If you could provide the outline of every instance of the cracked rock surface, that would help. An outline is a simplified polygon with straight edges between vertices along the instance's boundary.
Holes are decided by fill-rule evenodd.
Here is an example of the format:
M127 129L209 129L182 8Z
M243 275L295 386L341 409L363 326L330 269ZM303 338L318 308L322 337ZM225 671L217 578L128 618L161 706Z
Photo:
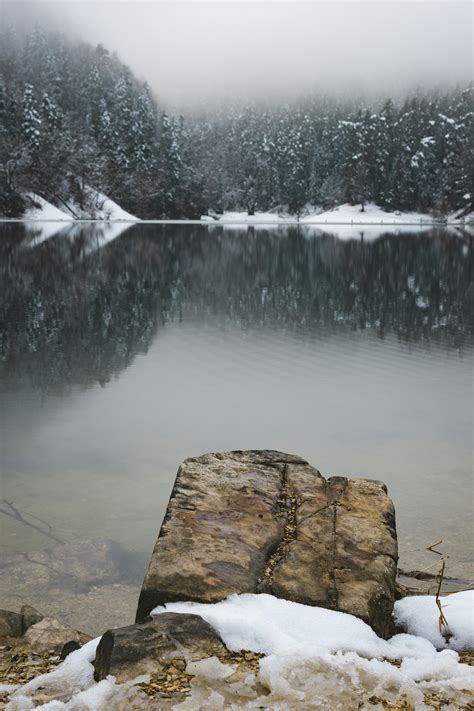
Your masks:
M174 601L218 602L233 593L264 592L293 601L347 612L363 619L381 636L387 636L394 601L397 564L397 545L394 508L383 483L375 480L334 477L326 479L301 457L270 450L255 450L208 454L186 460L179 469L164 519L141 591L137 612L137 622L143 622L155 606Z

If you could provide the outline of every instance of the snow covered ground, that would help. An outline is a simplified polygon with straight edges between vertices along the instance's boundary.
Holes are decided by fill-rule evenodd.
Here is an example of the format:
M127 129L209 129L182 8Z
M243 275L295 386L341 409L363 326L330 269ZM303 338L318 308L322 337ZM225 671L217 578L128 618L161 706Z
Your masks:
M199 614L217 630L228 648L235 652L242 649L269 654L293 654L300 657L313 656L325 652L354 652L362 656L396 659L420 656L434 656L437 649L449 648L456 650L474 649L474 591L466 591L443 597L442 602L453 635L448 644L440 634L438 627L439 612L433 596L417 596L396 601L394 613L395 619L411 634L399 634L387 641L379 638L367 624L352 615L323 608L313 607L263 594L250 594L234 595L217 604L205 604L189 602L171 603L154 609L151 614L160 614L167 611Z
M356 205L344 204L327 211L320 211L310 208L299 219L286 213L270 212L258 212L251 217L245 212L227 212L220 216L202 216L201 221L208 223L231 225L253 224L257 225L276 224L292 224L296 223L307 226L314 225L320 227L324 225L333 225L345 236L360 236L363 227L368 236L375 231L368 228L373 226L379 235L381 226L388 231L412 230L414 226L426 228L434 224L445 224L445 220L440 220L427 213L409 212L388 212L373 203L367 203L363 212L360 204ZM462 224L453 213L445 218L449 224ZM349 231L340 228L349 227Z
M139 221L139 219L121 208L118 204L104 194L91 187L85 187L86 199L83 209L75 202L71 200L67 202L67 208L75 219L88 219L104 221Z
M114 221L140 221L138 218L122 209L118 204L104 194L92 188L86 187L86 200L82 208L72 200L65 202L61 210L35 193L26 193L25 196L31 204L23 216L22 221L72 221L81 220Z
M73 219L71 215L59 209L35 193L28 193L24 195L32 203L30 207L28 207L22 219L26 221L34 221L38 220L45 221L70 221Z
M391 224L421 224L425 223L432 224L436 219L431 215L423 213L411 212L388 212L373 203L367 203L363 212L360 204L354 205L344 204L331 210L316 214L311 214L302 218L301 222L305 224L310 223L324 224L329 223L336 224L340 223L347 224L374 224L381 225L386 223Z
M182 704L173 706L182 710L264 708L279 710L306 708L324 709L383 708L383 703L398 704L420 711L427 711L426 697L435 694L447 702L446 708L469 708L456 703L469 703L474 692L474 668L460 662L457 650L472 648L474 640L474 591L442 597L443 610L452 634L448 641L439 634L437 608L433 597L425 596L404 599L396 603L394 616L407 631L386 640L378 638L371 628L359 619L343 613L298 604L263 594L234 595L217 604L173 603L155 609L152 615L168 611L199 614L213 626L230 649L236 651L243 649L265 654L257 674L249 674L244 683L232 684L225 681L234 671L231 665L228 669L216 658L188 663L188 672L194 674L190 695ZM72 654L53 672L39 677L13 691L5 711L22 711L35 707L32 698L37 691L59 699L40 706L43 711L105 711L112 708L145 708L131 683L118 685L112 676L97 684L93 683L93 667L97 638ZM262 694L262 685L268 693Z
M222 215L204 215L198 220L146 220L142 222L173 223L186 222L224 225L228 227L246 225L260 226L297 224L307 227L313 227L326 231L333 231L342 237L368 237L380 234L380 230L396 233L420 228L427 229L434 225L456 225L472 224L472 217L468 216L465 221L458 219L454 213L441 220L427 213L407 212L388 212L373 203L367 203L363 212L360 205L345 204L328 211L319 211L314 208L308 208L305 214L299 218L282 211L257 212L253 215L243 212L227 212ZM86 199L82 208L73 200L66 201L61 210L33 192L25 194L34 204L26 210L21 221L140 221L140 219L124 210L110 198L91 187L86 187Z

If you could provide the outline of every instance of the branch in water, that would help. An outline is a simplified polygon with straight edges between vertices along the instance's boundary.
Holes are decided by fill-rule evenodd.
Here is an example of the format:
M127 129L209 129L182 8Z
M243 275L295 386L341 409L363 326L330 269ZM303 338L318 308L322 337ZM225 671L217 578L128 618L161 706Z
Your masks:
M18 509L14 506L12 502L5 499L3 499L3 503L9 508L6 509L0 506L0 512L29 527L60 544L64 544L64 541L60 539L52 533L52 526L33 515L30 516L44 524L47 528L43 528L25 519Z

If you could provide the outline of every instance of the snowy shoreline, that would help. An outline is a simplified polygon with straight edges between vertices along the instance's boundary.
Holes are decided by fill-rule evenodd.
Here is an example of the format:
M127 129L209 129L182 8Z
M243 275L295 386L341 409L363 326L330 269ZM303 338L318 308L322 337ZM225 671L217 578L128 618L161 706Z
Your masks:
M176 219L87 219L70 219L26 218L0 218L0 223L36 223L53 222L61 224L112 224L116 223L143 224L183 224L206 225L245 225L298 226L322 225L337 226L370 226L375 227L411 225L416 226L433 226L442 228L448 225L461 227L470 226L473 222L450 219L445 221L435 220L405 220L376 222L372 221L353 221L303 220L284 218L277 220L267 220L257 219L253 220L249 217L243 217L242 219L206 220Z
M441 636L438 622L439 612L434 596L405 597L395 603L394 619L401 629L388 640L380 638L365 622L351 615L334 610L304 605L265 594L234 594L215 604L184 602L168 603L151 611L155 621L164 613L200 615L213 628L231 654L257 654L257 665L238 677L236 659L191 654L192 642L180 648L186 686L164 697L145 696L142 691L151 683L154 690L159 689L159 678L130 665L125 678L110 674L101 680L95 678L96 662L101 637L93 638L60 662L58 657L51 658L51 670L35 676L25 683L0 684L8 711L21 711L40 707L54 711L106 711L113 708L148 708L153 701L160 703L159 708L193 710L258 707L296 709L318 700L317 708L370 708L374 699L384 706L407 704L416 711L424 711L433 695L450 708L466 708L474 691L474 668L464 661L463 651L473 647L472 607L474 591L465 591L441 598L449 620L450 638Z
M198 219L141 219L129 213L103 193L89 187L88 199L90 204L87 209L82 209L72 202L64 205L70 212L60 209L35 193L29 193L25 195L31 202L31 206L21 218L0 218L0 223L31 223L44 222L73 224L107 224L112 223L173 224L276 226L360 226L379 227L410 226L425 227L463 226L472 224L473 219L471 215L460 217L454 212L437 217L427 213L391 211L386 211L374 203L366 203L363 210L360 204L353 205L346 203L326 211L313 206L308 206L305 213L299 216L291 214L282 209L265 212L257 212L251 216L245 211L237 212L229 211L221 214L213 213L203 215Z

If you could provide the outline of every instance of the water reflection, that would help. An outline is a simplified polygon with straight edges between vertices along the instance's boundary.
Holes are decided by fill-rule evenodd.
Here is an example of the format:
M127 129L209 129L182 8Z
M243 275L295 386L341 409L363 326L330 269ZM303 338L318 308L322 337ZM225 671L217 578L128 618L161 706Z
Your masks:
M442 229L396 237L382 234L376 241L341 241L331 234L308 238L307 231L294 228L266 229L188 226L68 225L49 235L50 222L39 235L15 224L1 230L1 305L0 376L8 382L26 379L45 391L66 389L73 385L103 384L129 365L138 353L146 352L160 327L170 321L198 318L249 329L267 327L301 333L316 339L334 331L371 329L381 338L394 333L401 341L461 349L472 334L470 312L473 292L471 287L472 241L468 235L452 235Z

